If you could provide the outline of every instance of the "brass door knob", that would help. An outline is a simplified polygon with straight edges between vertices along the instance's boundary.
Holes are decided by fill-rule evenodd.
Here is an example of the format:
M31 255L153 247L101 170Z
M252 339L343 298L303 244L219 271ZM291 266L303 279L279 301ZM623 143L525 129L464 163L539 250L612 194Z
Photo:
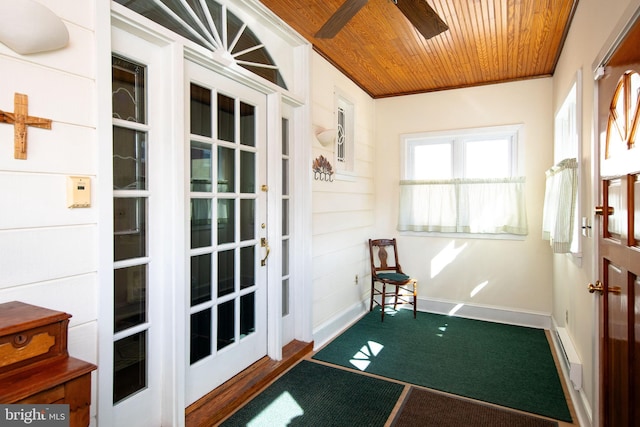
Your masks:
M602 296L602 294L604 290L603 283L598 280L595 285L591 283L589 283L588 288L589 293L599 292Z
M602 206L596 206L595 209L595 214L598 215L603 215L604 213L604 207ZM608 206L607 209L607 215L613 215L614 213L614 208L610 206Z

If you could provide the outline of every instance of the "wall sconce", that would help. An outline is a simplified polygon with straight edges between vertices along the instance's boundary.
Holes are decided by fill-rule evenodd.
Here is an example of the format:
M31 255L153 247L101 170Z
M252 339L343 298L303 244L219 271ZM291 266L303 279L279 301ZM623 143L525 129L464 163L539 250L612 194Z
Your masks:
M66 46L69 39L68 31L61 19L45 6L33 0L0 0L0 41L16 53L24 55L55 50Z
M316 137L318 141L319 141L321 145L326 147L334 142L336 137L336 130L334 129L326 129L320 128L316 133Z

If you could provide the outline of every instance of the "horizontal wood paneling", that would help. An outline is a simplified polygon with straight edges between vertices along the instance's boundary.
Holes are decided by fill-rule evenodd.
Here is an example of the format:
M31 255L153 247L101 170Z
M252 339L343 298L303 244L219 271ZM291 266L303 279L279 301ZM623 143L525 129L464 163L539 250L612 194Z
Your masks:
M392 2L387 0L372 0L353 17L333 39L315 39L314 34L345 0L315 0L303 3L295 0L261 0L264 4L313 44L315 49L374 98L463 87L552 75L572 17L575 0L428 0L429 4L448 25L450 29L428 40L421 36Z
M0 288L4 288L14 286L84 274L96 271L98 246L96 229L95 225L43 228L35 228L5 231L0 231L0 258L3 268L0 277Z

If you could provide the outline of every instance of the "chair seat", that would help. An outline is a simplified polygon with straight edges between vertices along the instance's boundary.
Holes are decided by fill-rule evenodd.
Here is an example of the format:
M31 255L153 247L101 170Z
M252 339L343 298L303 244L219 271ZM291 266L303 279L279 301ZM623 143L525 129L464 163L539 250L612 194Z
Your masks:
M394 273L378 273L376 276L380 279L384 280L388 280L396 282L405 282L409 280L410 276L401 273L397 273L393 272Z

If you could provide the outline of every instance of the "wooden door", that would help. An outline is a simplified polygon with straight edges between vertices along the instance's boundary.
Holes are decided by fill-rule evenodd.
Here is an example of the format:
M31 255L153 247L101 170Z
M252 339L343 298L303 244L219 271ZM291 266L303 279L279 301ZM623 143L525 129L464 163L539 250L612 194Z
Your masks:
M600 399L601 405L601 424L605 426L640 426L640 204L640 142L636 142L636 132L639 126L640 78L640 51L637 47L640 40L640 25L637 21L606 65L604 75L598 84L598 94L600 161L601 206L595 209L601 216L599 239L599 260L600 282L596 287L600 294L601 323L600 327L601 365Z

